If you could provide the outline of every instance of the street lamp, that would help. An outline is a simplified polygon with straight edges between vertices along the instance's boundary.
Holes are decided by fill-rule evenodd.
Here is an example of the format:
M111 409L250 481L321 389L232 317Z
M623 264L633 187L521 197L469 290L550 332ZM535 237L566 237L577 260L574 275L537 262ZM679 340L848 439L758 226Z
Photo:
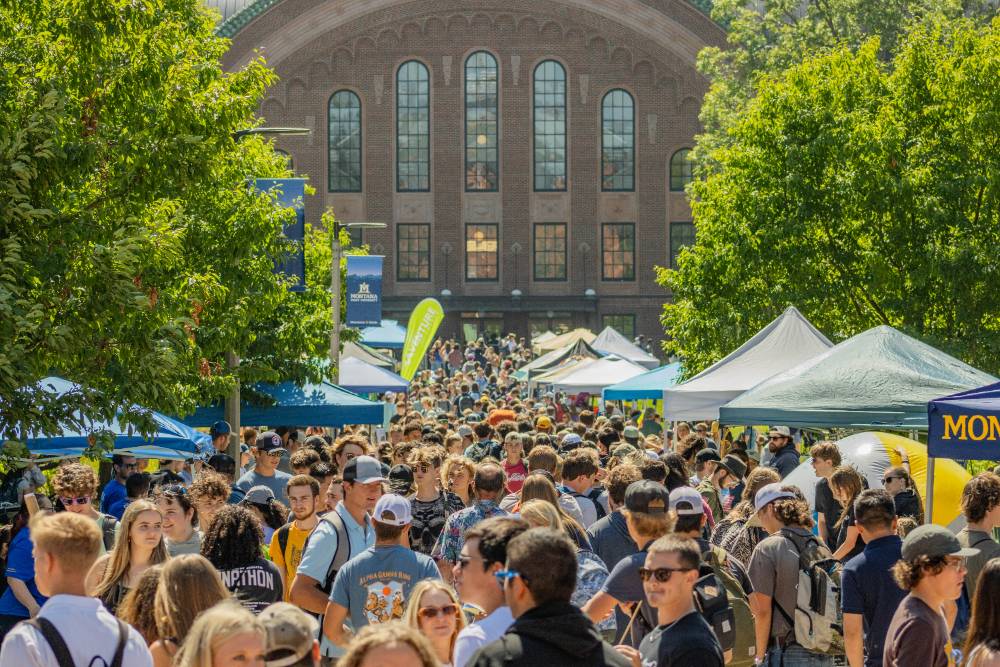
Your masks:
M331 242L332 252L331 275L331 302L333 321L333 326L330 337L330 349L329 354L332 371L332 380L335 385L339 380L339 360L340 338L340 290L340 263L342 248L339 238L340 229L384 229L387 225L381 222L355 222L342 224L334 221L333 225Z
M237 375L234 387L224 402L224 418L231 426L230 440L227 452L233 458L238 468L241 460L240 410L241 394L240 383ZM255 135L287 135L296 136L309 135L312 131L308 128L286 127L260 127L237 130L232 135L234 140L239 141L248 136ZM236 353L232 351L226 351L226 358L227 366L232 372L239 366L240 360Z

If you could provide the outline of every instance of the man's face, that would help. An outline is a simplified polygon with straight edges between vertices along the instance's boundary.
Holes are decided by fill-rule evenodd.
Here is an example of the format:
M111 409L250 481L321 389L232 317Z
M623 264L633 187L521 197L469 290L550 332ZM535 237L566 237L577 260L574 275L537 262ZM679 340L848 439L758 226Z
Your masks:
M788 437L777 434L773 434L769 436L768 446L770 452L775 453L785 446L788 440Z
M940 573L932 575L928 573L924 575L937 595L946 600L954 600L960 597L962 593L963 583L967 572L966 559L958 556L947 556L947 563Z
M343 485L344 491L344 499L348 507L364 507L365 511L372 512L378 500L382 494L382 484L379 480L365 484L345 482Z
M227 498L202 498L198 501L194 503L199 515L199 526L202 531L206 531L210 525L215 515L227 502Z
M343 499L343 487L342 483L331 483L327 489L325 496L325 507L327 511L332 511Z
M121 464L115 466L117 476L119 480L124 480L130 474L138 470L138 465L135 457L123 457Z
M414 475L414 479L418 484L430 481L435 481L439 475L439 468L434 467L432 463L425 461L415 462L410 464Z
M459 557L452 570L454 586L462 599L473 598L478 591L499 591L499 586L493 574L498 568L492 565L484 569L484 561L479 551L479 538L473 538L463 544Z
M506 454L508 458L520 458L523 451L523 445L520 438L512 438L505 441L504 448Z
M266 452L257 449L255 450L256 466L256 470L261 473L266 474L275 472L284 450L273 450Z
M733 475L724 469L721 468L718 470L717 483L718 488L723 489L733 489L739 485L739 480Z
M315 512L315 497L312 493L312 488L308 485L292 486L288 491L288 499L290 509L296 519L301 521L309 518Z
M677 571L681 566L678 555L674 553L655 552L647 555L645 562L645 568L655 572L664 568L672 570L667 581L661 583L655 575L643 582L643 588L650 605L657 608L677 603L684 599L691 599L693 586L697 576L697 570Z
M825 459L813 457L811 460L811 464L817 477L829 477L832 473L834 467L831 461Z

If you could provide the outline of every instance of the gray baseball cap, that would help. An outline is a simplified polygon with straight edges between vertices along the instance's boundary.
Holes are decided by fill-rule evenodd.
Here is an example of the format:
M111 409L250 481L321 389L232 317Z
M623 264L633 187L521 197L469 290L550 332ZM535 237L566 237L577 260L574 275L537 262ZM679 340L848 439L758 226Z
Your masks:
M347 462L344 468L342 476L344 482L356 482L364 484L379 481L384 481L384 477L381 465L376 459L370 456L362 455L354 458Z
M945 528L934 524L926 524L918 527L908 534L902 544L902 559L911 560L921 556L935 557L940 556L948 556L971 557L979 554L981 550L973 548L963 548L955 535Z

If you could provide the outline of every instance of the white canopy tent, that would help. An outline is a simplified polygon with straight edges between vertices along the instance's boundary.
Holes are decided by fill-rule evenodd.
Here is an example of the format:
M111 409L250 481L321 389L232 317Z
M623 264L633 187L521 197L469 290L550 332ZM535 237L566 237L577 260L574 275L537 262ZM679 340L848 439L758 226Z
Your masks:
M609 326L602 330L590 344L594 349L607 354L618 356L643 366L648 369L658 368L661 364L659 360L653 355L637 346L616 330Z
M688 420L718 420L720 407L761 382L820 354L832 347L832 343L807 320L795 307L790 306L783 313L736 350L686 382L664 389L664 418L669 421Z
M613 355L609 355L580 367L573 372L563 376L551 383L554 389L564 391L569 394L577 394L585 392L599 395L604 388L646 372L646 368L630 361Z

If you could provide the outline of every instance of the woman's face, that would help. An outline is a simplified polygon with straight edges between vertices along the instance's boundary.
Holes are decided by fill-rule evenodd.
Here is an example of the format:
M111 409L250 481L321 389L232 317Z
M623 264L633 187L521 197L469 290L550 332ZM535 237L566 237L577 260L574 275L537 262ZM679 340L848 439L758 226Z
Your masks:
M418 653L409 644L400 642L388 645L379 645L368 650L361 661L359 667L423 667L423 663Z
M451 638L457 628L457 615L459 608L443 590L431 590L426 592L421 596L418 613L420 628L421 632L430 639Z
M133 523L130 531L130 535L133 545L152 550L161 542L163 534L162 519L160 512L151 510L147 510L139 513Z
M213 658L212 663L213 667L229 667L237 665L241 667L264 667L265 645L264 638L256 632L243 632L230 637L217 646L213 651Z

